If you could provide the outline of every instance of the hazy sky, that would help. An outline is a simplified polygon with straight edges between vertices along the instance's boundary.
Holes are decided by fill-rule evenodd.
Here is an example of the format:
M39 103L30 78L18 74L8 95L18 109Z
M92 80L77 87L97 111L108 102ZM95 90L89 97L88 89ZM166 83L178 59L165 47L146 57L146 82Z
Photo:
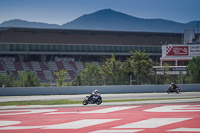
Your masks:
M29 21L50 23L51 24L57 24L61 25L83 15L83 14L87 14L92 13L98 10L111 8L111 9L128 14L132 16L143 18L161 18L175 21L184 23L195 20L200 20L200 0L0 0L0 23L7 20L16 19L21 19Z

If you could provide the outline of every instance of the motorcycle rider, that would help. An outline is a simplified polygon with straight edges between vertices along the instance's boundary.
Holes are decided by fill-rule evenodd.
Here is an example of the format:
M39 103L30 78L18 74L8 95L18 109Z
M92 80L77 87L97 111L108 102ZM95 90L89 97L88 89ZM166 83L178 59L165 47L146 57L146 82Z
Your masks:
M90 96L85 96L87 97L83 100L82 104L84 105L91 104L95 104L100 105L102 103L102 99L101 95L100 95L98 90L94 90L91 94Z
M89 99L97 96L98 94L99 96L99 91L97 89L93 91L90 96Z
M175 83L171 83L169 87L171 90L172 91L176 91L176 87L177 89L178 87Z

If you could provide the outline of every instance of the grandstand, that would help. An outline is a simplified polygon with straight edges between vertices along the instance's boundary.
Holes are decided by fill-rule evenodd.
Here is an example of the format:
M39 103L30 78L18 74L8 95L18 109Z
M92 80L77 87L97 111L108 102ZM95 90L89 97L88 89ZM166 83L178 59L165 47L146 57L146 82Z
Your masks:
M124 60L130 55L130 51L144 51L149 54L151 59L154 61L159 62L162 54L161 47L163 44L170 43L182 43L183 34L179 33L164 33L142 32L133 32L111 31L103 31L81 30L46 29L23 28L6 28L0 28L0 74L7 74L11 71L16 79L20 72L27 71L35 71L41 82L55 81L55 77L53 74L53 72L64 69L67 70L67 78L69 81L73 80L80 71L84 69L86 62L92 62L101 65L104 60L104 58L113 54L119 59Z

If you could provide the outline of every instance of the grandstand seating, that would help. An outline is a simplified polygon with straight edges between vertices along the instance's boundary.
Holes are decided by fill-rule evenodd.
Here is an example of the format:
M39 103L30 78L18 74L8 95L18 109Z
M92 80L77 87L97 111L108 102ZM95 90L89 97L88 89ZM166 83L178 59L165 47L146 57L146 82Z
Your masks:
M46 62L39 62L40 66L42 70L49 70L48 66L47 66Z
M78 74L85 68L85 62L77 61L78 62L72 61L68 62L64 61L50 61L46 62L38 61L29 61L25 62L13 61L6 62L2 61L0 61L0 74L7 74L10 72L12 72L14 76L14 78L17 78L19 73L25 71L31 71L36 73L41 82L50 82L50 81L54 82L56 78L53 72L56 72L60 70L66 70L66 76L68 81L72 81L76 76ZM100 63L98 62L91 62L96 64L100 67Z
M63 64L66 70L72 70L71 66L70 65L68 62L63 62Z
M8 70L11 71L15 71L16 69L13 62L7 61L9 62L5 62L5 66L6 65Z
M33 66L32 66L31 62L25 62L24 62L26 66L27 64L27 67L31 70L33 70Z
M0 71L4 71L5 69L4 70L4 66L0 61Z
M56 64L56 62L51 61L46 63L48 64L48 65L51 71L58 71L59 70Z
M70 61L69 63L75 70L79 70L78 69L75 62Z
M58 62L56 62L56 63L58 70L62 70L65 69L65 68L62 62L60 61Z
M41 81L46 81L47 80L43 71L42 70L38 70L34 72L38 73L37 74L37 75Z
M34 71L40 71L41 69L39 62L35 61L31 61L31 64Z
M23 70L26 71L30 71L31 70L29 66L28 68L28 66L25 62L21 62L23 67Z
M73 79L74 79L76 75L74 71L73 70L69 70L68 72L72 80Z
M49 70L43 70L46 80L48 80L49 81L54 79L52 72Z
M21 62L13 62L14 65L16 70L19 71L25 70L24 69Z
M80 71L82 71L84 68L84 66L82 62L78 61L79 62L75 62L76 67L77 65L77 70Z
M7 72L5 68L4 69L4 64L3 63L5 62L0 62L0 74L7 74Z

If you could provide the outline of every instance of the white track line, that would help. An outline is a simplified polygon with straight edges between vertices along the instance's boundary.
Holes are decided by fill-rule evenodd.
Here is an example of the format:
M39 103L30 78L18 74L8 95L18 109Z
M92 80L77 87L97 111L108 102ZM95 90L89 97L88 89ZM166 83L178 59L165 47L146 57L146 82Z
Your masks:
M175 131L188 132L200 132L200 128L176 128L178 129L167 130L170 131Z
M200 105L167 105L165 106L157 107L149 109L144 110L144 111L149 112L199 112L200 110Z
M21 123L20 121L4 121L0 120L0 126L4 126L13 125Z
M50 125L42 129L77 129L86 127L96 125L105 123L115 121L120 119L85 119L83 120L82 120L71 122L60 124L54 125Z
M42 129L77 129L86 127L91 126L92 126L105 123L115 121L120 119L83 119L85 120L81 120L70 122L59 124L49 125L33 126L14 126L0 127L0 130L16 130L33 129L39 128ZM9 123L12 124L17 124L14 120L13 123Z
M141 107L139 106L129 106L125 107L113 107L101 109L97 110L87 111L80 112L82 111L78 112L55 112L45 113L48 114L65 114L76 113L83 114L98 113L109 113L117 111L121 111L122 110L134 108Z
M179 122L184 121L192 118L152 118L150 119L144 120L137 122L132 123L119 126L113 128L155 128L166 125Z
M130 130L101 130L90 132L91 133L132 133L136 132L143 131L143 129L134 129Z

